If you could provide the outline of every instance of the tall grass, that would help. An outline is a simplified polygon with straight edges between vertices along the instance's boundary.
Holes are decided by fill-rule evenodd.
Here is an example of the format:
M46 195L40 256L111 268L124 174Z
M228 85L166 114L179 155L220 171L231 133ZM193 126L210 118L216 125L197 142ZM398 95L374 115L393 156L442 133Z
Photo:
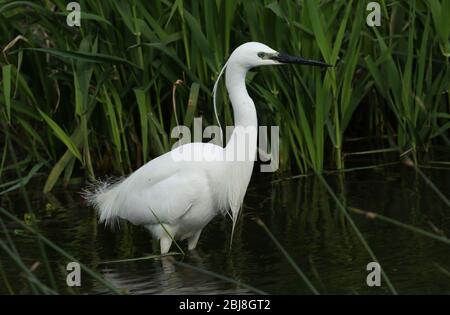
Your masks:
M393 130L397 132L397 145L403 152L412 151L415 163L422 153L429 151L433 138L440 138L446 145L450 144L448 137L448 128L450 128L448 110L448 90L450 82L450 70L448 62L449 51L442 50L441 58L434 59L438 54L439 33L443 32L447 33L447 47L450 25L443 22L443 15L436 16L435 10L441 10L450 9L449 1L443 1L442 5L436 1L428 1L428 11L419 12L415 2L411 2L409 8L394 8L396 16L402 14L407 16L403 19L393 18L390 24L389 37L383 37L378 30L374 29L376 37L375 54L366 56L365 61L374 81L379 96L386 101L396 120ZM403 41L391 43L395 30L407 30ZM437 28L433 29L431 19L438 20ZM435 49L436 54L432 54Z
M66 1L0 1L0 34L2 49L0 60L2 74L0 115L5 122L20 157L29 167L41 161L50 172L43 190L48 192L58 183L68 184L75 174L84 173L89 176L113 171L117 174L125 174L154 157L169 150L172 143L170 132L177 122L190 124L192 117L201 115L209 125L213 123L210 90L219 70L233 48L246 41L261 41L279 50L323 60L337 66L325 72L305 67L262 69L249 78L251 93L258 107L260 124L281 125L281 168L303 172L345 168L344 142L348 129L357 128L354 120L372 127L367 133L388 136L392 147L413 152L414 159L425 161L434 144L448 146L449 127L449 24L445 23L448 1L433 0L409 2L381 1L383 14L381 27L368 27L365 22L367 13L365 1L216 1L194 2L160 0L148 2L80 1L83 14L81 28L66 26ZM218 107L226 124L232 124L231 108L223 87ZM2 160L2 167L11 163L6 154Z

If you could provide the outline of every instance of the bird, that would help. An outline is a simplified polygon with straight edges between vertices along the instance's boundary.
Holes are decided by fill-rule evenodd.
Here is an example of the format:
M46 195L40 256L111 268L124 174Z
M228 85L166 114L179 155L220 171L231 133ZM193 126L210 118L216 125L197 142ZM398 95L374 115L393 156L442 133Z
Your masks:
M225 83L233 111L234 129L225 147L211 143L194 142L181 145L166 153L151 160L126 177L114 183L108 182L100 182L85 191L84 196L97 211L100 223L112 224L119 219L124 219L135 225L144 226L159 243L161 254L167 254L174 240L187 240L189 250L195 249L203 229L217 214L228 215L232 218L231 241L233 237L234 228L251 178L257 150L257 129L258 123L255 105L246 88L246 74L250 69L263 66L290 64L298 64L328 67L326 63L281 53L259 42L247 42L235 48L222 68L214 85L213 94L214 107L217 119L215 96L218 82L225 70ZM245 158L235 158L245 152Z

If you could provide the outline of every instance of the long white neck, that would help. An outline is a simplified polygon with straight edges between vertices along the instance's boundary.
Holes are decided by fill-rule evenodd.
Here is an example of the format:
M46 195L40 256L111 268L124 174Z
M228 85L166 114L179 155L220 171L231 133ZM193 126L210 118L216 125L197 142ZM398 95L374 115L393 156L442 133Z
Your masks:
M253 169L254 160L256 156L257 145L257 117L254 103L248 94L245 83L245 78L248 70L236 62L232 58L228 63L226 70L226 85L231 103L233 108L235 128L224 150L226 156L232 158L231 162L227 162L225 170L224 179L226 183L226 197L224 201L231 210L233 221L233 230L250 180Z
M248 94L245 82L245 78L248 70L232 60L230 60L226 69L226 85L230 100L232 104L234 117L234 123L235 127L252 128L257 129L258 124L256 111L254 103ZM243 132L243 128L235 128L231 137L226 146L226 150L231 149L239 135ZM255 144L255 154L256 152L256 145L257 137L256 132L249 140L249 146ZM238 150L247 148L238 148Z

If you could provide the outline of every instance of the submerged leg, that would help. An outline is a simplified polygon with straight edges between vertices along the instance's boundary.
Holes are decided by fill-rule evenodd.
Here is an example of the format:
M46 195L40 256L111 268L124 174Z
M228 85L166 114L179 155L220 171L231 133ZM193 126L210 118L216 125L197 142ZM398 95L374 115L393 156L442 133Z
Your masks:
M160 240L160 248L161 254L167 254L170 248L172 243L172 239L168 236L162 236Z
M188 239L188 249L191 250L195 249L196 246L202 231L203 230L200 230L196 232Z
M160 250L161 254L167 254L170 249L172 243L172 239L174 235L175 235L177 230L176 227L174 227L170 225L164 225L164 227L163 228L162 224L155 225L157 224L153 225L146 225L145 227L150 231L152 235L154 240L159 240Z
M169 274L174 272L175 271L174 258L171 256L167 256L165 257L161 257L161 259L162 269L165 274Z

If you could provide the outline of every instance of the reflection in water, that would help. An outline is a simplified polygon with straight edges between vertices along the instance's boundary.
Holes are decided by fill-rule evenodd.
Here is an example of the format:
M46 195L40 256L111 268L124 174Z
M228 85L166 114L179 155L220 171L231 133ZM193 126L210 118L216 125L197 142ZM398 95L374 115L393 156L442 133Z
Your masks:
M250 292L243 289L237 288L227 288L222 281L220 281L188 268L174 265L175 257L163 257L153 261L144 261L128 263L120 263L112 264L107 267L100 270L104 277L119 288L126 288L126 292L133 294L234 294L245 294ZM185 262L200 268L206 269L201 258L195 250L189 253L189 257L185 259ZM93 290L105 291L100 287Z
M366 284L366 265L372 260L352 229L321 184L312 177L272 182L270 175L264 174L254 178L246 197L243 214L238 222L231 250L229 242L231 224L227 218L218 217L206 227L198 246L198 251L190 252L185 257L179 256L139 261L101 264L101 262L146 256L157 251L145 229L133 226L124 222L113 231L98 225L93 210L86 207L77 193L66 191L43 197L38 191L32 199L37 215L39 229L48 237L85 264L97 271L119 288L132 294L245 294L250 292L235 285L189 268L173 264L172 259L226 276L270 293L309 294L309 289L266 234L254 221L255 217L261 218L298 265L321 293L370 294L390 293L382 281L381 288L369 288ZM450 211L434 192L427 187L411 170L398 167L349 173L341 176L330 176L326 178L344 205L368 211L373 211L431 232L450 235ZM399 293L450 293L450 278L444 272L450 270L450 251L448 246L398 227L356 215L351 215ZM62 292L89 293L109 293L105 287L84 274L81 287L69 290L65 286L65 266L68 262L53 252L48 253ZM22 233L14 224L6 223L25 262L30 264L41 259L34 238ZM29 290L13 263L1 256L1 263L10 281L18 292L26 294ZM428 171L428 176L448 196L450 173ZM23 206L19 196L9 195L0 202L23 217ZM41 267L35 271L39 278L46 279L45 269ZM6 293L4 286L0 285L0 293ZM181 242L184 251L187 246Z

